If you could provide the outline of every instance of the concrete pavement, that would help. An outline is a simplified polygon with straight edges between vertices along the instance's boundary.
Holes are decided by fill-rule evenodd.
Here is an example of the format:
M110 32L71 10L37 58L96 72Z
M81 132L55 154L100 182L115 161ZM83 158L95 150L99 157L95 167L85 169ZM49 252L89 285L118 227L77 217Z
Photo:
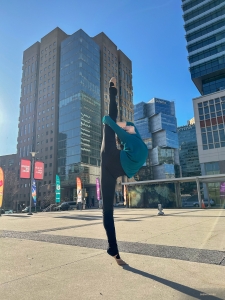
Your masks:
M164 209L165 216L157 216L157 209L136 209L116 208L114 213L119 247L121 256L129 265L124 267L119 267L111 257L107 255L105 250L107 246L105 233L102 223L102 210L95 210L43 213L38 213L31 216L24 214L5 215L0 218L0 299L4 300L19 299L111 299L225 299L225 209L201 209Z

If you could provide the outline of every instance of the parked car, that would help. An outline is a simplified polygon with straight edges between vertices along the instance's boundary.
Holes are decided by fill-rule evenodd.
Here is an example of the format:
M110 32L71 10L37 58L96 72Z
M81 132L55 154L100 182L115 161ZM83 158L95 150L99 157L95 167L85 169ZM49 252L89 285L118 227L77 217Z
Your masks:
M13 210L9 209L5 209L4 212L4 214L12 214L13 212Z
M42 211L40 207L36 207L36 210L35 207L31 207L31 212L35 212L35 211L39 212ZM28 207L24 207L26 208L22 210L22 213L28 213L29 211L29 206L26 206Z
M60 210L64 211L72 209L75 209L77 205L75 201L70 201L68 202L64 202L55 208L55 210L60 211Z
M182 201L182 207L199 207L198 196L199 195L194 195L186 199L183 199ZM213 206L215 205L215 201L212 199L210 199L210 205ZM204 199L204 203L207 208L208 205L208 199Z

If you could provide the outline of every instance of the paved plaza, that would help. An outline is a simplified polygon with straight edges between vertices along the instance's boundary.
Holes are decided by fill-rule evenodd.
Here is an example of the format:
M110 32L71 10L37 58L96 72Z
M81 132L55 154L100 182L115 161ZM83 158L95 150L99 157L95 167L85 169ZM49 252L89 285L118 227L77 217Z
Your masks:
M0 220L0 299L4 300L25 299L45 300L84 299L225 299L225 209L164 209L165 216L157 216L157 209L138 209L116 208L114 213L119 247L122 259L126 261L128 265L121 267L105 252L107 246L105 233L102 223L102 211L97 209L78 211L38 213L31 216L24 214L1 215Z

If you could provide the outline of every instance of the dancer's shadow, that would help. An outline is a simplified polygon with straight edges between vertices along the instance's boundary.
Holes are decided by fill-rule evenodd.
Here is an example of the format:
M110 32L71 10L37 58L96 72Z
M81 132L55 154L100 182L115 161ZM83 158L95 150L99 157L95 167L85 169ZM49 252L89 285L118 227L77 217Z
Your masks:
M134 268L128 265L123 265L125 266L122 266L124 270L140 275L158 282L174 289L182 293L195 298L198 299L202 299L207 300L205 299L216 300L222 299L215 296L215 292L214 294L208 294L202 291L197 290L181 284L162 278Z

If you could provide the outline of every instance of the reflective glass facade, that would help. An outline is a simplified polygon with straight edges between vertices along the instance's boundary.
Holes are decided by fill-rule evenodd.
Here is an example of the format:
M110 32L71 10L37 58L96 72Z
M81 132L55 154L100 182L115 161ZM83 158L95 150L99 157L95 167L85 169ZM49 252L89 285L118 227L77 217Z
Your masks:
M165 130L173 132L176 132L177 130L177 122L175 117L173 116L168 115L160 113L150 118L151 122L151 132L153 133L161 130Z
M165 164L174 164L174 149L171 149L163 148L156 146L151 152L151 163L152 165Z
M182 177L200 176L201 174L198 151L195 125L194 124L192 125L188 125L180 127L178 127L178 131L179 147L180 151L179 152L181 169L182 171Z
M182 177L202 176L201 175L201 167L200 167L198 150L195 124L189 125L178 127L179 150L179 154L180 162ZM190 182L186 183L182 183L182 194L191 194L191 195L196 192L197 188L196 182Z
M169 184L151 185L147 184L141 185L135 184L137 185L127 185L127 191L129 195L130 201L130 207L147 208L157 208L158 204L162 204L164 208L165 207L176 207L176 202L175 189L174 184Z
M178 148L179 148L178 137L177 133L172 132L168 131L160 131L158 132L153 134L153 147L159 146L161 147Z
M134 106L134 121L136 121L144 118L148 115L146 114L147 104L145 102L141 102L135 105Z
M175 116L175 111L174 102L169 101L157 98L154 98L148 102L147 105L147 116L150 117L157 114L162 113L168 115Z
M153 167L153 174L154 178L160 179L175 178L175 169L173 164L167 164L165 163L160 165L154 166Z
M85 33L81 30L79 30L61 43L60 76L59 118L58 160L58 172L62 181L64 184L72 182L74 184L76 176L81 176L84 182L90 183L90 169L88 166L94 166L99 169L100 163L101 127L101 113L100 90L100 53L99 46ZM98 175L97 169L95 174Z
M223 169L222 164L223 166L224 162L209 162L211 163L206 163L203 165L202 166L202 171L204 175L214 175L223 173ZM220 188L220 182L217 182L213 183L208 183L208 190L210 197L211 198L215 200L217 205L221 205ZM206 191L203 192L207 195Z
M152 135L150 131L149 124L149 118L144 118L140 120L138 120L135 122L135 126L136 126L142 138L146 144L148 148L148 149L152 149Z
M179 158L176 151L179 148L177 130L177 123L175 115L175 111L174 102L169 101L157 98L154 98L147 103L142 102L134 106L134 117L135 123L144 141L147 145L149 150L149 156L146 162L146 168L147 168L152 170L147 172L152 177L147 179L161 179L175 177L175 164L179 164ZM140 171L135 178L143 178L143 174L146 174L146 170L143 172Z
M225 33L224 29L225 23L225 4L224 0L204 1L200 1L190 1L182 5L183 11L184 12L183 17L185 22L186 38L188 43L187 48L189 55L190 71L192 79L201 94L205 95L225 89Z

